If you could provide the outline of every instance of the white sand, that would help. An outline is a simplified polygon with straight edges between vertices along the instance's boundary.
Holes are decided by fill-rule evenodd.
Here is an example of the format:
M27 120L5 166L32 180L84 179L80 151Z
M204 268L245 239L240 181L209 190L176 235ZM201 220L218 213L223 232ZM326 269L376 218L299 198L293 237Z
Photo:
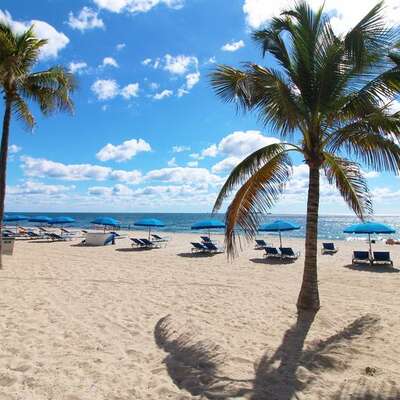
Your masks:
M118 241L116 246L97 248L75 247L76 242L56 243L17 242L14 257L4 257L5 267L0 273L0 400L23 399L36 400L97 400L234 398L258 400L321 399L370 399L361 395L367 390L388 397L400 379L400 273L348 269L344 266L351 261L351 248L368 249L365 243L336 242L341 249L337 255L320 257L319 267L322 308L313 322L301 320L296 327L296 301L301 282L303 258L291 265L271 265L262 261L262 252L248 248L231 264L223 254L210 257L189 257L190 241L198 239L198 235L175 234L166 249L147 251L123 251L130 247L127 239ZM400 247L380 244L375 249L390 249L396 265L400 268ZM169 313L170 338L165 339L165 323L155 324ZM285 239L285 243L303 251L303 240ZM205 349L214 354L213 345L218 345L221 357L202 354ZM199 347L198 340L206 340L208 344ZM154 333L158 341L169 353L158 347Z

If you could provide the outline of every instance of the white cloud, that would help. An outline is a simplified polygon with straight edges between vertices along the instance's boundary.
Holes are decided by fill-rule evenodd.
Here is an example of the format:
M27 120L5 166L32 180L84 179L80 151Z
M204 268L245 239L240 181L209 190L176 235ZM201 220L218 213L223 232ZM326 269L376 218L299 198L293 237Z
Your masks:
M176 158L174 157L172 157L167 163L168 166L171 167L177 167L177 165Z
M191 150L190 146L173 146L172 148L172 152L175 153L179 153L189 151Z
M152 60L151 58L147 58L142 61L142 65L146 65L145 66L149 65L152 61Z
M152 82L149 84L150 89L153 90L158 90L160 86L158 83Z
M327 14L334 15L331 18L332 26L337 33L342 33L347 31L357 24L376 4L376 0L366 0L354 2L346 0L326 0L324 9ZM251 28L258 29L274 16L278 16L282 10L293 6L293 2L286 0L270 0L267 5L265 0L244 0L243 10L245 14L247 23ZM400 21L400 8L398 0L385 0L384 16L389 24L398 24ZM309 4L316 10L323 3L319 0L309 0Z
M14 144L11 144L8 148L8 153L11 154L15 154L21 151L23 149L19 146Z
M233 41L229 43L227 43L221 47L221 50L228 52L235 52L240 49L244 47L245 47L244 41L242 40L240 40L236 42Z
M218 153L218 148L216 144L214 144L210 146L202 151L201 155L203 156L201 157L216 157Z
M116 197L114 196L121 197L131 197L134 193L134 191L130 188L125 185L121 184L116 184L115 186L111 187L100 186L90 187L88 190L88 194L92 196L109 197L111 196Z
M92 84L91 89L99 100L104 100L111 99L117 96L119 92L119 86L115 80L109 79L104 80L98 79L100 80L97 80Z
M118 170L114 170L108 167L89 164L65 164L45 159L44 159L25 156L21 157L22 165L21 165L25 175L29 177L46 178L60 179L70 181L78 181L93 180L97 181L114 180L132 184L140 183L142 176L140 171L134 170L130 171Z
M163 90L162 92L158 93L156 93L153 97L153 99L157 100L161 100L165 98L167 98L173 95L173 91L171 90Z
M184 88L186 86L182 86L184 87L179 88L177 92L177 97L181 98L183 96L189 94L189 91Z
M144 13L149 11L158 5L162 4L170 8L178 9L184 6L184 0L93 0L95 4L99 7L107 10L111 12L119 13L123 12L136 13Z
M197 57L191 56L187 56L183 55L173 56L167 53L164 57L164 64L163 69L173 74L178 75L182 75L186 73L189 69L189 68L193 67L198 68L198 61Z
M196 73L191 73L187 75L186 76L186 86L187 90L190 90L199 82L200 78L200 73L198 72L194 72Z
M39 20L22 21L22 22L13 20L9 12L0 10L0 21L8 23L15 32L20 33L24 32L32 25L34 25L34 30L38 37L43 39L47 39L48 43L41 48L40 57L41 59L56 58L61 50L66 47L70 40L64 33L58 31L51 25L46 22Z
M103 60L102 65L103 67L110 66L116 68L120 67L119 66L116 60L112 57L105 57Z
M366 178L376 178L380 176L380 173L376 171L369 171L361 170L362 175Z
M233 156L230 156L213 165L211 171L214 173L218 174L222 173L229 172L238 164L242 161L242 158L237 157Z
M119 51L120 51L126 47L126 44L124 43L120 43L116 45L116 49Z
M131 83L122 88L121 92L121 96L125 98L125 99L129 99L132 97L138 97L139 93L139 83Z
M191 161L187 162L187 166L190 167L196 167L198 166L198 162L197 160L195 161Z
M50 185L39 182L31 181L25 181L27 182L13 186L7 186L7 195L18 195L22 196L39 195L43 195L52 196L62 194L71 190L74 189L74 186L54 185Z
M97 17L99 13L90 8L85 6L82 9L76 17L74 15L71 11L69 14L68 25L73 29L81 30L79 31L83 32L86 30L98 28L104 28L104 23L102 19Z
M86 62L80 61L82 62L71 62L68 64L68 68L71 73L82 73L88 66Z
M148 143L142 139L133 139L125 141L119 145L108 144L101 149L96 155L97 159L101 161L108 161L113 160L119 162L126 161L131 159L137 154L141 152L147 152L151 151L151 147L149 143Z

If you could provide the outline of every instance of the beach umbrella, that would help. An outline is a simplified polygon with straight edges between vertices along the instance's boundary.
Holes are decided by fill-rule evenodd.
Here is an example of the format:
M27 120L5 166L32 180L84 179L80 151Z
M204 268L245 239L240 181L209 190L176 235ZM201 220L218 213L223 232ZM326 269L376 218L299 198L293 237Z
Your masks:
M94 220L90 222L95 225L100 225L104 226L104 232L106 228L108 226L116 227L120 225L120 222L117 220L111 217L98 217Z
M391 234L397 232L393 228L387 225L380 223L369 221L364 223L356 224L352 225L344 229L343 233L356 234L368 234L369 248L370 254L372 257L372 251L371 234Z
M50 217L46 216L33 216L35 217L31 217L27 220L30 222L39 223L48 224L50 223L52 219Z
M208 219L210 220L203 220L196 223L191 226L192 231L193 230L208 230L208 235L210 238L210 230L213 229L225 229L225 224L222 222L218 220Z
M164 222L155 218L142 218L134 223L134 226L147 227L148 229L148 235L150 241L151 229L152 228L163 227L165 226Z
M259 229L259 231L270 232L277 232L279 233L280 243L280 247L282 247L282 241L281 232L296 230L301 229L300 225L298 225L289 221L279 220L278 220L268 224L262 224Z
M76 220L70 217L62 216L58 216L60 217L56 217L52 218L49 224L54 225L58 224L59 225L74 223L75 221Z

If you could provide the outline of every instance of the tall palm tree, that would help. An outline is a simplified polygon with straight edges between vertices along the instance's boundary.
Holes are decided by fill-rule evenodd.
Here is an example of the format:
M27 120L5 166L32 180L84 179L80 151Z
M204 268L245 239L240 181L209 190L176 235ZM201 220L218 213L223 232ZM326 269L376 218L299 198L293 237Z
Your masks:
M0 154L0 226L3 219L6 184L6 173L9 139L10 124L12 115L26 124L31 130L36 122L29 108L29 102L37 102L43 115L49 115L55 111L73 111L73 104L70 97L75 87L75 82L73 76L61 67L57 66L44 71L34 72L33 69L38 61L41 48L46 44L47 40L37 38L33 30L33 26L20 34L14 32L8 24L0 22L0 88L3 94L4 102L4 113ZM2 268L1 251L1 239L0 242L0 268Z
M242 70L219 64L211 74L211 82L217 94L223 101L236 104L238 109L255 112L262 123L279 132L282 141L257 150L234 168L220 192L213 211L220 209L223 201L232 191L237 190L226 212L226 242L229 256L235 255L237 246L234 228L236 223L243 229L248 240L255 236L259 222L259 212L265 212L277 201L292 173L290 154L299 153L309 169L304 273L297 309L318 310L320 306L317 272L317 243L320 194L320 175L324 174L329 182L334 184L351 209L362 219L372 212L371 196L359 163L376 170L398 173L400 165L400 113L391 111L391 103L400 90L400 51L399 31L386 26L382 16L383 2L379 3L352 29L343 35L335 34L327 16L323 14L323 7L315 12L303 1L270 21L268 28L254 32L252 36L264 53L274 57L279 67L274 69L247 62Z

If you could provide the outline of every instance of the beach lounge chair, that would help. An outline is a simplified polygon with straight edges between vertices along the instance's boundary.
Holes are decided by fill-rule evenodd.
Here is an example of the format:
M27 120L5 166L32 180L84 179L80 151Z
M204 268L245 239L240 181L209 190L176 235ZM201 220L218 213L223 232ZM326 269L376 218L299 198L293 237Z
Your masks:
M206 246L204 244L196 242L191 242L192 248L191 247L191 252L208 252L208 250Z
M390 252L382 251L378 251L380 252L373 252L373 255L372 264L380 264L389 265L393 266L393 261L392 261L390 256Z
M292 248L284 248L282 247L280 248L281 256L284 259L290 259L295 260L299 258L300 254L300 252L294 252Z
M62 236L53 232L46 233L46 238L51 239L53 241L64 241L68 239L70 239L65 236Z
M265 247L265 252L264 257L267 258L281 258L281 255L277 248L273 247Z
M161 247L159 243L153 242L145 238L140 238L140 241L145 244L144 245L145 248L159 248Z
M205 248L206 246L206 250L211 253L222 253L223 251L213 243L211 242L206 242L202 243Z
M131 246L134 247L140 248L141 247L145 247L145 244L140 240L136 238L131 238L130 237L131 243L132 241Z
M330 243L322 243L323 248L322 246L321 252L323 255L328 254L328 255L332 255L336 253L337 253L338 249L336 248L334 243L328 242Z
M212 243L213 241L207 236L200 236L201 239L203 243Z
M260 239L255 239L256 244L255 246L255 250L264 250L267 246L268 248L268 245L264 240Z
M366 263L370 264L371 263L369 251L354 251L353 253L352 264L361 264Z
M43 238L43 235L37 233L33 231L27 231L27 236L31 239L38 239Z
M168 242L169 240L169 238L167 237L162 237L156 234L151 234L151 235L154 240L152 241L164 242Z

